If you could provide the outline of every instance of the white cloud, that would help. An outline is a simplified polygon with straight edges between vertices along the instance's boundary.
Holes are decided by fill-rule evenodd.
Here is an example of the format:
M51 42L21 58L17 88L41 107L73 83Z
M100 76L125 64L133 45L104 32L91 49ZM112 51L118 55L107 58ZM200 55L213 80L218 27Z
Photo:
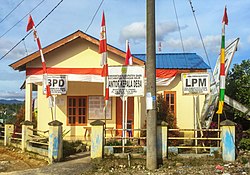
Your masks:
M126 26L122 29L120 33L119 42L124 42L125 40L129 40L134 42L135 44L140 43L140 42L145 40L146 36L146 26L145 22L135 22L131 24ZM161 22L163 23L158 23L156 27L156 36L158 41L163 41L166 36L171 33L178 31L178 28L175 22ZM187 28L187 25L181 27L181 30Z
M12 91L0 91L0 99L16 99L23 100L24 99L24 95L25 91L16 92Z
M15 60L19 59L25 56L26 52L25 54L25 49L23 45L19 44L19 46L18 46L7 55L4 59L9 58L7 59ZM14 43L9 40L3 39L1 39L0 42L0 55L2 56L6 54L16 43Z
M197 52L197 50L203 49L202 43L200 39L196 37L189 37L183 39L183 43L185 51L186 52ZM213 53L218 53L220 49L220 38L222 38L218 35L219 36L207 36L203 38L204 44L206 48L207 51ZM163 43L163 48L165 47L169 49L169 50L181 52L182 50L182 45L180 39L171 38L166 40Z
M145 36L146 26L144 22L135 22L131 24L127 26L126 26L121 30L119 40L121 43L128 39L134 41L134 43L139 43L137 42L145 39Z

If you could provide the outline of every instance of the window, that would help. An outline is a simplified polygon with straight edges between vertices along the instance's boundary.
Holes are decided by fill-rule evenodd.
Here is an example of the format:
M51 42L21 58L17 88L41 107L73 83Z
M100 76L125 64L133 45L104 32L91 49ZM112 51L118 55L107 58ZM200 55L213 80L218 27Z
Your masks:
M86 125L87 121L87 97L68 97L68 103L67 110L68 108L67 123L69 125Z
M166 101L167 105L169 109L169 112L173 114L175 117L176 115L176 92L174 91L164 91L164 97Z

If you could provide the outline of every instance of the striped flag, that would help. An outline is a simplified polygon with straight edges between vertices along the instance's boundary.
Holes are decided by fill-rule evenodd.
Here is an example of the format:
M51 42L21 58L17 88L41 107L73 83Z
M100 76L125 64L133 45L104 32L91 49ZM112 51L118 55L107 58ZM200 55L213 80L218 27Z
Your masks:
M127 42L127 49L126 54L125 65L132 65L133 63L132 56L130 51L129 42Z
M36 30L34 22L30 14L29 17L28 22L26 30L27 32L31 30L33 30L34 38L36 40L40 54L42 63L42 67L44 76L43 77L43 81L45 82L46 86L46 97L49 98L49 106L51 107L52 102L51 95L50 86L48 82L48 78L46 64L42 50L41 43L39 38L37 34L37 30Z
M99 53L102 54L101 61L102 71L102 75L105 79L104 81L104 85L105 91L104 89L105 96L104 101L105 99L105 108L107 107L109 98L109 94L108 79L108 71L107 54L107 48L106 31L105 18L104 11L102 15L101 29L100 36Z
M224 14L222 22L222 31L221 46L220 63L220 87L219 98L219 102L217 114L222 114L223 110L224 103L225 89L225 25L229 25L228 24L227 10L225 6Z
M102 66L106 64L107 64L107 46L106 33L105 18L104 12L103 11L102 17L101 30L100 34L100 38L99 53L102 54L102 57L100 65Z

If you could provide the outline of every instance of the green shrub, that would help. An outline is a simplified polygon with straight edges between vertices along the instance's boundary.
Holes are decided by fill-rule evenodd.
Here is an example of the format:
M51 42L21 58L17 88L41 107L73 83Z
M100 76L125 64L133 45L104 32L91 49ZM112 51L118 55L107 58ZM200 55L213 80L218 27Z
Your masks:
M239 144L240 149L249 150L250 150L250 138L245 138L241 139L241 140Z
M249 128L246 132L245 130L242 137L244 137L240 140L239 144L239 148L241 149L250 150L250 130Z

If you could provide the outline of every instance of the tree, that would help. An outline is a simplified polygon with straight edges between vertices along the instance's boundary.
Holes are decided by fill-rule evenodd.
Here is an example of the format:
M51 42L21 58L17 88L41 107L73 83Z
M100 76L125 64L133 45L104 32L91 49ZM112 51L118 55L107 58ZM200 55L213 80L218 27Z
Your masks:
M246 59L248 60L243 60L241 64L235 64L231 71L229 73L227 77L226 84L226 95L241 103L247 107L250 108L250 59ZM242 113L233 109L230 111L233 112L234 118L243 117L244 117L245 114Z

